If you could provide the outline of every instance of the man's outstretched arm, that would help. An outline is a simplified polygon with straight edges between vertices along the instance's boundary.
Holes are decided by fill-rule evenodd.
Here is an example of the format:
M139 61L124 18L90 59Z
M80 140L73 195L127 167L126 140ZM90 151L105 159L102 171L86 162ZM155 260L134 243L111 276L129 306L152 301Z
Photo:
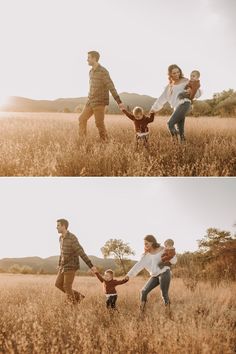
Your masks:
M72 246L74 251L77 256L80 256L89 268L94 268L94 267L91 261L88 257L84 251L83 247L82 247L78 241L79 240L75 237L73 240Z
M109 72L106 70L105 69L103 73L104 77L104 82L108 89L111 93L113 97L117 103L118 105L122 103L122 102L111 78L110 77Z

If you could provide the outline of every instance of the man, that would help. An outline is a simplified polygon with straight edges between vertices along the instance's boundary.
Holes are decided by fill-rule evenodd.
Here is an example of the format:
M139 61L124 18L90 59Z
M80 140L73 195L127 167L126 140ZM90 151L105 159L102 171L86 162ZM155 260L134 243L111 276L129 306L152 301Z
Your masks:
M99 63L100 54L95 51L89 51L88 54L88 60L87 58L88 65L92 67L89 73L90 81L90 85L88 97L88 100L79 118L79 136L81 140L86 136L87 124L88 119L94 114L95 118L95 123L97 128L99 132L100 138L104 142L107 138L107 134L104 122L105 112L105 108L109 103L109 90L119 106L121 110L125 108L115 88L114 84L109 75L109 72L103 67Z
M68 229L69 223L66 219L58 219L57 222L57 230L59 234L61 234L59 241L60 241L60 254L58 267L59 269L55 285L57 288L66 293L67 297L70 302L75 303L79 302L85 297L77 291L72 289L72 285L74 280L76 271L79 269L79 258L80 256L83 260L94 273L96 269L85 253L82 247L79 243L77 237L71 233Z

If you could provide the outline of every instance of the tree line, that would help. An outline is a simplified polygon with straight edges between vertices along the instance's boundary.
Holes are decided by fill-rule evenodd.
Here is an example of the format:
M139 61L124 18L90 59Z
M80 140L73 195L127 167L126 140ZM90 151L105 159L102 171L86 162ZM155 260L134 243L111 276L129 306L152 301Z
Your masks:
M212 99L201 100L197 100L193 101L192 111L187 115L196 117L205 116L233 117L236 117L236 92L232 89L227 90L222 91L224 92L214 94ZM161 115L170 115L172 111L169 105L165 105L159 113Z
M197 100L193 101L192 111L187 115L195 117L208 116L231 117L236 117L236 93L233 89L229 89L219 93L215 93L211 99L201 100ZM172 110L169 104L166 104L158 113L158 115L163 116L168 116L172 114ZM107 109L107 113L112 114L120 114L120 111L115 102L111 102L111 103ZM141 105L144 109L147 113L150 107L150 102L142 102L142 104L137 101L136 105ZM82 112L84 105L80 104L75 108L74 112L78 113ZM125 104L127 104L128 110L132 110L134 107L133 105L124 101ZM64 108L63 112L68 113L73 112L68 108Z

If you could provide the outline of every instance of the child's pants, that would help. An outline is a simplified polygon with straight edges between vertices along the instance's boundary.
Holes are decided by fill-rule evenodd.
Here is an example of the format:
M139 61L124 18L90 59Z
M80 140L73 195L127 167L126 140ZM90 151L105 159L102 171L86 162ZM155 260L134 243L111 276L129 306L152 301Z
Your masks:
M149 134L148 132L146 133L136 133L136 142L137 148L140 144L146 147L148 147Z
M108 309L110 307L114 309L116 304L117 299L117 295L110 295L108 298L107 296L106 305Z

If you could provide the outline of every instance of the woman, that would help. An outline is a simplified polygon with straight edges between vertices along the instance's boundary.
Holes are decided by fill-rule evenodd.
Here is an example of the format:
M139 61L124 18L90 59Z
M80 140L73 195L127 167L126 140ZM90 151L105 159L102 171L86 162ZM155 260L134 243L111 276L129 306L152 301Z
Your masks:
M164 247L162 247L157 242L155 237L151 235L147 235L144 239L144 248L145 252L139 262L136 263L127 274L126 277L128 279L135 276L142 270L145 268L150 274L150 278L141 291L141 311L144 311L145 305L147 300L147 296L149 292L159 285L161 290L162 296L165 305L169 310L170 302L168 292L171 278L170 267L171 264L175 264L177 261L176 255L171 259L169 263L162 268L158 267L161 261L161 257L164 251Z
M182 70L176 65L175 64L168 66L168 71L169 83L162 94L154 103L151 109L151 112L155 112L160 111L164 104L168 102L173 109L174 107L174 111L167 124L170 132L173 137L177 138L179 133L181 142L185 141L184 130L185 118L186 114L190 111L191 105L191 100L187 98L179 99L178 95L185 90L184 89L189 80L183 76ZM195 98L199 98L201 95L201 91L199 90L195 93ZM178 130L175 127L177 124Z

